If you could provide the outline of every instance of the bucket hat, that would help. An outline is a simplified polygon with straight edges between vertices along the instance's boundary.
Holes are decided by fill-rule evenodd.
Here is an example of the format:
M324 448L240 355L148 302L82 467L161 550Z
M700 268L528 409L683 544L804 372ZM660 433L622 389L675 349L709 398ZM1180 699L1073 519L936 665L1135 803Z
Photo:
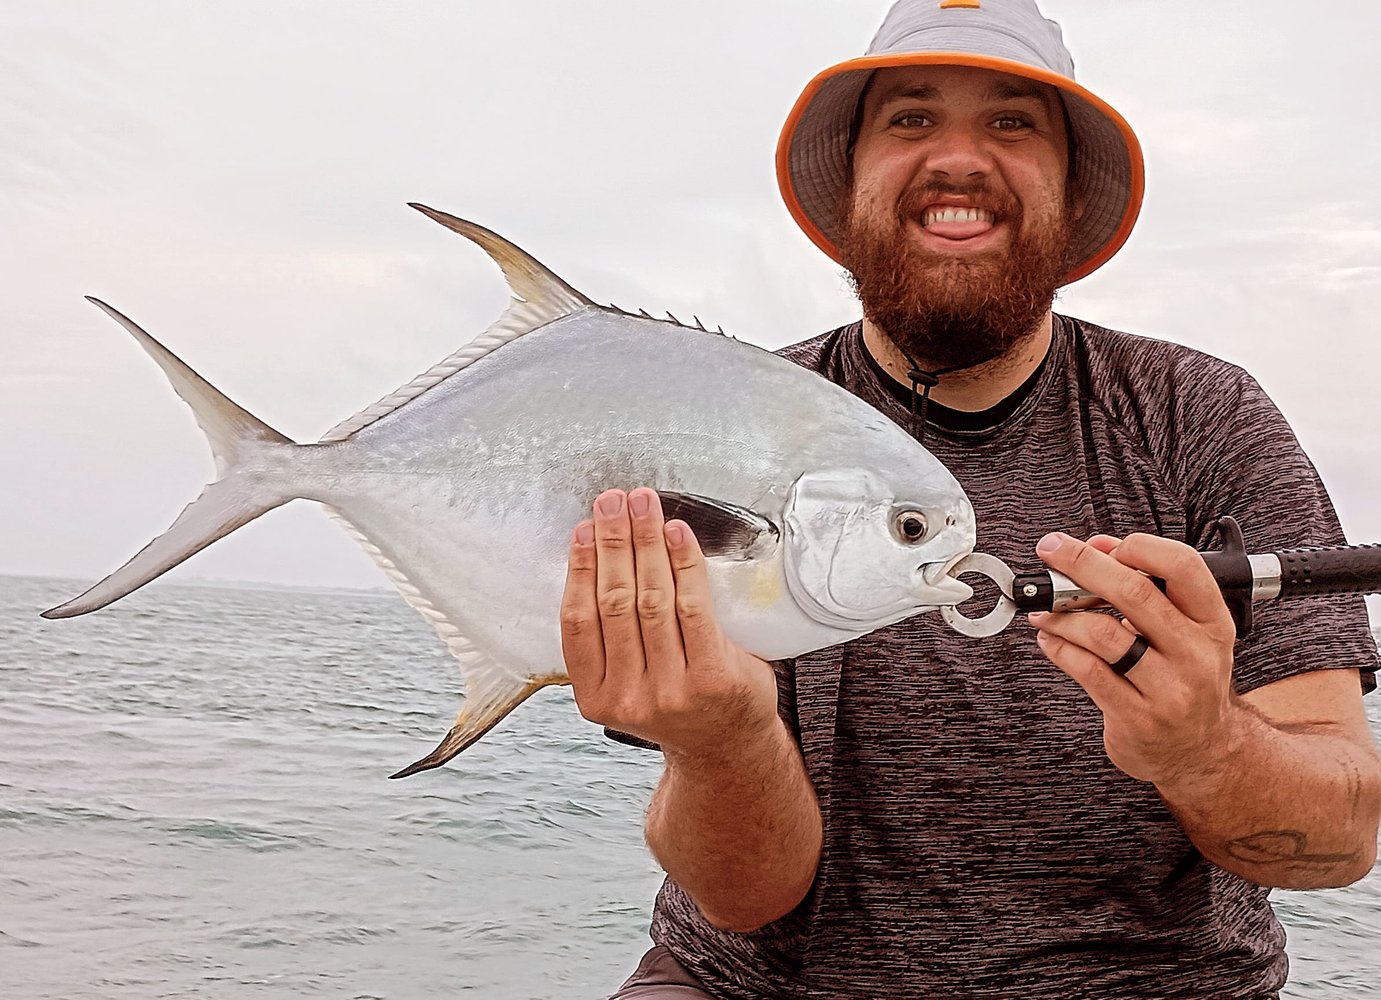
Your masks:
M816 76L799 97L784 126L777 148L777 179L787 207L809 238L835 261L841 259L837 244L842 229L841 198L848 184L851 131L862 94L874 71L886 67L925 65L968 66L1011 74L1054 86L1063 99L1071 127L1073 143L1072 179L1085 204L1082 216L1074 223L1071 268L1064 278L1065 285L1086 276L1108 261L1128 239L1139 213L1144 192L1144 159L1135 133L1118 111L1074 81L1074 63L1065 45L1059 25L1043 16L1034 0L901 0L893 5L864 56L833 65Z

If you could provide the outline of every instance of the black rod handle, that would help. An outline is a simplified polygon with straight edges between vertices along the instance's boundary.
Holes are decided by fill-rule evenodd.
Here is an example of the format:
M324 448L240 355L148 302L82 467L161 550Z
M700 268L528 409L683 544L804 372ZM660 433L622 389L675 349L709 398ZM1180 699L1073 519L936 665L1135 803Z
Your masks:
M1280 596L1284 598L1307 595L1324 596L1381 593L1381 544L1290 550L1275 553L1280 562Z

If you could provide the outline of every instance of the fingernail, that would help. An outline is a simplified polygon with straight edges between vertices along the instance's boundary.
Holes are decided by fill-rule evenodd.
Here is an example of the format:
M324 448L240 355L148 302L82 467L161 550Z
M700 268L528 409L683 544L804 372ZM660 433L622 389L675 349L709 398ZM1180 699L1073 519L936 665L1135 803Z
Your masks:
M1069 536L1062 533L1050 533L1043 537L1038 543L1036 547L1036 551L1038 555L1049 555L1059 550L1065 542L1069 540Z
M648 494L644 492L636 492L629 495L629 506L632 513L636 517L643 517L647 515L650 509L650 498Z
M1050 617L1048 613L1044 612L1028 613L1028 620L1031 625L1038 628Z
M582 545L586 545L591 544L594 540L595 531L593 522L587 521L583 521L575 528L575 538L577 542Z
M601 496L597 501L597 506L600 512L606 516L614 516L620 513L623 507L623 493L612 491Z
M1038 633L1036 639L1038 645L1044 648L1052 641L1052 637L1043 631Z
M665 525L664 531L668 542L674 546L680 546L684 544L685 536L683 526L677 522L672 522Z

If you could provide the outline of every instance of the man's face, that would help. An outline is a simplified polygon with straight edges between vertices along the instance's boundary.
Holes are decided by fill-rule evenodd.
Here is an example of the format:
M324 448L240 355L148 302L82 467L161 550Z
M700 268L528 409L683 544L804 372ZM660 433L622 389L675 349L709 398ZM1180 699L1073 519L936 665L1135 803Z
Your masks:
M845 232L839 243L844 262L853 275L866 315L907 352L938 368L974 365L1001 355L1032 332L1044 316L1069 265L1070 232L1075 211L1068 196L1069 144L1062 104L1054 88L1011 75L964 67L900 67L878 70L865 94L852 162L853 182L847 197Z

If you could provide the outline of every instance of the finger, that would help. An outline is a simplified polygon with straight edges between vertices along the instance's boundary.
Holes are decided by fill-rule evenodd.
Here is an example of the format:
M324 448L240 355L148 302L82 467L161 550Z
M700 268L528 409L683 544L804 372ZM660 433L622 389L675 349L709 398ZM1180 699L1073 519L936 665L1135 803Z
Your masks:
M594 505L597 599L605 652L605 683L615 685L621 690L643 674L645 667L641 633L637 617L636 599L637 589L635 563L626 495L622 491L612 490L599 495Z
M1129 680L1114 673L1105 661L1079 645L1043 629L1037 634L1037 641L1042 651L1059 669L1082 687L1106 718L1129 718L1139 711L1143 699Z
M676 588L676 607L688 671L693 672L699 667L719 664L723 657L722 637L714 613L707 569L702 551L691 529L684 521L674 520L667 523L664 530Z
M605 652L596 594L596 554L593 522L587 520L578 525L572 535L568 558L566 581L561 604L561 640L564 661L578 700L597 694L605 676Z
M1193 639L1185 616L1156 585L1149 577L1090 545L1062 533L1046 535L1037 546L1036 552L1050 567L1067 576L1083 588L1101 597L1119 611L1153 645L1169 654L1182 648ZM1118 547L1119 554L1128 543L1124 540Z
M1112 536L1099 534L1088 539L1088 544L1101 552L1111 555L1121 545L1121 539Z
M667 549L663 516L658 494L651 489L641 488L631 492L628 499L635 557L638 619L641 631L646 667L650 673L683 672L685 663L680 627L675 608L676 586Z
M1115 558L1122 564L1165 581L1165 594L1181 612L1198 623L1233 629L1231 616L1219 587L1201 554L1189 546L1174 540L1147 534L1135 534L1128 537L1118 549Z
M1062 639L1090 653L1116 674L1111 665L1120 661L1128 652L1138 635L1132 627L1111 615L1093 612L1076 612L1071 613L1032 615L1033 623L1042 633ZM1131 670L1123 672L1133 686L1147 694L1147 687L1137 683L1137 677L1147 676L1140 668L1152 657L1149 649Z

